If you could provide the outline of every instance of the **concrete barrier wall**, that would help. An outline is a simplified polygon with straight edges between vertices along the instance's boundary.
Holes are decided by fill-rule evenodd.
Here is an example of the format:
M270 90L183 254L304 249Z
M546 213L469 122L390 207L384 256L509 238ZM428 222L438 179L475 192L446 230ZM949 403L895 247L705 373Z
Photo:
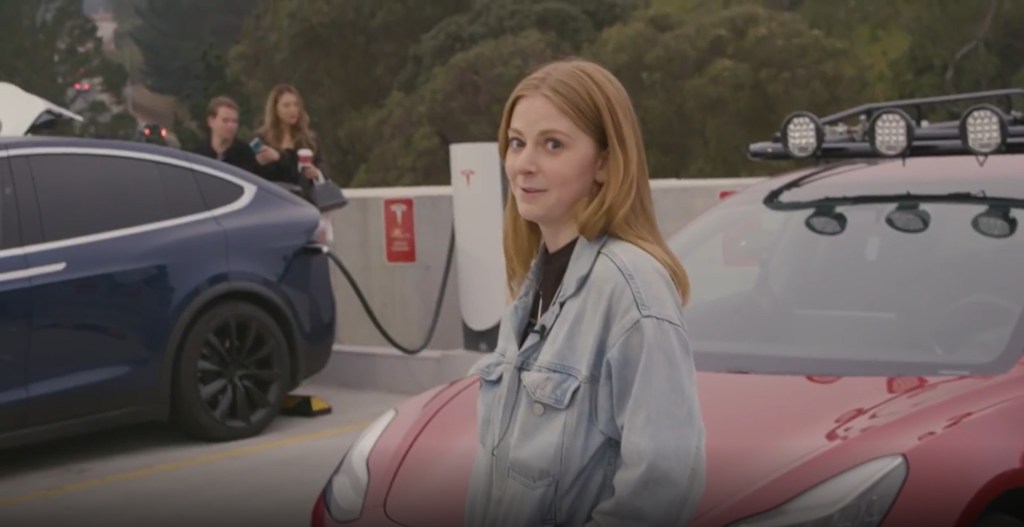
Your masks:
M451 188L446 186L354 189L346 191L351 203L331 216L334 230L333 248L353 277L382 326L400 345L411 348L420 346L427 334L443 275L446 254L452 230ZM758 180L750 179L675 180L652 180L652 190L658 223L667 238L718 201L720 191L740 189ZM337 344L344 347L391 347L372 323L343 274L334 268L332 278L338 305ZM411 198L413 203L416 261L410 264L388 264L385 255L384 202L394 198ZM457 268L454 257L437 328L427 347L433 350L452 350L462 348L462 326L458 300Z

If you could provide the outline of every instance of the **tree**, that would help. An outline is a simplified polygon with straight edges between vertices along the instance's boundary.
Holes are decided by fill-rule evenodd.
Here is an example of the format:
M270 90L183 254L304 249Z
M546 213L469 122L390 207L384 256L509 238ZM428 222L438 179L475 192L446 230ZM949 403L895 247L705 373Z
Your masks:
M599 30L627 19L640 2L629 0L493 0L479 3L470 11L447 18L430 31L410 52L408 63L396 79L395 88L406 93L425 82L435 69L442 66L459 53L466 51L483 42L506 35L515 34L531 29L556 36L577 50L595 39Z
M133 25L131 38L138 47L144 60L143 71L147 87L154 92L184 99L205 95L207 84L221 80L207 77L210 72L204 70L202 60L204 53L215 52L226 53L240 33L244 18L238 14L252 12L262 0L220 0L216 2L205 0L144 0L135 4L138 23Z
M540 60L582 54L610 67L629 89L640 116L654 177L705 177L759 175L792 166L747 161L747 144L770 138L790 111L806 109L822 115L869 101L1007 85L1024 81L1024 55L1018 35L1024 27L1024 4L1005 0L664 0L392 0L385 2L339 2L331 0L278 0L262 3L251 13L226 61L242 103L260 110L271 86L285 81L301 89L323 147L330 177L342 185L447 183L447 144L455 141L494 140L497 113L512 84ZM223 59L210 53L203 66L215 72Z
M117 113L122 102L126 75L124 68L104 56L101 42L95 23L83 14L81 0L21 0L17 2L0 2L0 31L5 37L6 50L0 56L0 77L32 93L81 113L86 121L82 127L83 132L109 137L120 137L128 121ZM89 84L89 90L75 90L74 83L86 80Z
M448 145L454 142L495 141L501 112L508 95L519 80L540 65L564 55L572 48L552 35L533 30L490 40L457 55L445 65L435 69L425 83L412 93L394 92L384 108L367 120L365 142L362 146L369 149L368 161L359 172L353 186L374 186L444 184L449 183Z
M393 143L394 139L380 131L415 126L419 134L401 138L423 146L435 140L427 125L417 120L425 97L420 89L457 56L489 41L531 29L565 42L564 53L575 53L604 27L622 20L645 0L528 0L524 3L505 0L435 0L427 3L417 0L395 0L387 2L336 2L328 0L281 0L262 4L247 19L238 42L229 55L230 77L239 81L253 104L261 104L274 84L285 82L296 85L301 91L324 149L329 175L340 184L349 184L358 172L363 174L380 163L372 153L384 148L367 138ZM332 50L337 60L324 62L324 50ZM419 154L401 154L402 158L414 164ZM425 172L409 163L413 179ZM485 115L487 123L494 115Z
M782 167L751 163L746 158L747 144L770 138L786 115L797 108L826 113L859 101L865 88L858 76L860 69L856 58L843 43L810 28L798 15L771 10L746 2L724 11L671 15L670 11L655 10L640 14L631 23L606 30L586 54L611 68L630 90L644 130L652 177L733 177L759 174Z
M909 0L854 0L846 3L826 0L804 0L798 11L812 26L836 38L848 41L867 67L865 72L874 87L873 94L880 99L912 97L1008 86L1023 64L1019 35L1024 26L1024 5L1004 0L935 0L928 2Z
M144 78L142 73L143 57L133 38L133 34L140 23L138 12L148 0L118 0L109 2L107 6L117 24L114 34L114 46L120 56L118 59L127 71L129 83L144 83Z
M226 95L238 99L243 120L248 118L251 110L247 100L241 96L241 85L228 78L227 54L241 32L245 17L238 14L253 12L263 0L221 0L214 2L203 0L134 0L134 17L126 17L130 25L129 34L142 60L141 71L144 84L154 92L175 97L185 112L184 118L176 113L174 127L183 148L193 148L204 134L206 105L213 96ZM125 4L118 9L126 10Z
M255 107L261 108L272 85L283 82L294 84L302 93L325 154L329 176L340 184L347 184L365 159L368 152L357 147L362 121L387 100L396 74L404 67L407 52L421 36L447 17L468 9L473 0L391 0L384 2L317 0L278 0L262 4L247 20L238 42L229 55L231 78L239 81Z

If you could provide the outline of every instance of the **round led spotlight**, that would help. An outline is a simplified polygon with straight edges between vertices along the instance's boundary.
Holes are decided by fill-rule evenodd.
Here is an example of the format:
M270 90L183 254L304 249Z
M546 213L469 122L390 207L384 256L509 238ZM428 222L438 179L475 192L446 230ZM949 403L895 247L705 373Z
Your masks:
M930 215L927 211L920 208L919 204L915 203L901 203L892 211L887 214L885 220L888 225L897 231L913 234L925 231L930 226Z
M872 118L868 131L868 139L873 150L881 156L890 157L903 156L908 152L911 146L915 126L911 118L904 111L897 109L888 109L878 113Z
M845 215L835 211L835 208L831 206L817 208L805 221L805 224L809 230L818 234L829 236L837 235L845 231L847 223L847 219Z
M989 155L999 150L1005 145L1008 127L1006 115L998 108L987 104L973 106L965 112L961 119L959 129L962 142L967 149L977 155Z
M819 151L824 139L824 130L819 119L814 115L808 112L796 112L787 117L784 122L781 134L783 147L791 157L803 159L814 155Z
M1016 218L1010 215L1010 210L1006 207L990 207L972 219L972 226L976 231L985 236L998 239L1007 238L1013 235L1016 231L1018 222Z

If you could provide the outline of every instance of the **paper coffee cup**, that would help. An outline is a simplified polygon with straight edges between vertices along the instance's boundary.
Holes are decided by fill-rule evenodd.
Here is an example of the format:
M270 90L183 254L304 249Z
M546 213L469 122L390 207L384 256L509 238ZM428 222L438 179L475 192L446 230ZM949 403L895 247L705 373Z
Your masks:
M305 148L298 150L298 164L300 170L308 166L312 166L314 157L312 150Z

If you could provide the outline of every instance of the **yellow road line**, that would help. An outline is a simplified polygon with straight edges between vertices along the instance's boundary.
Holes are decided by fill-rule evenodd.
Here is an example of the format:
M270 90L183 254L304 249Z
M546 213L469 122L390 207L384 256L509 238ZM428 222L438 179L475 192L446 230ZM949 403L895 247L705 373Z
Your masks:
M342 435L366 428L370 423L358 423L346 426L333 428L314 433L289 437L265 443L233 449L179 461L171 462L133 471L120 473L23 495L0 499L0 507L29 502L55 496L89 489L113 483L138 479L153 475L211 463L218 461L257 453L334 436Z

